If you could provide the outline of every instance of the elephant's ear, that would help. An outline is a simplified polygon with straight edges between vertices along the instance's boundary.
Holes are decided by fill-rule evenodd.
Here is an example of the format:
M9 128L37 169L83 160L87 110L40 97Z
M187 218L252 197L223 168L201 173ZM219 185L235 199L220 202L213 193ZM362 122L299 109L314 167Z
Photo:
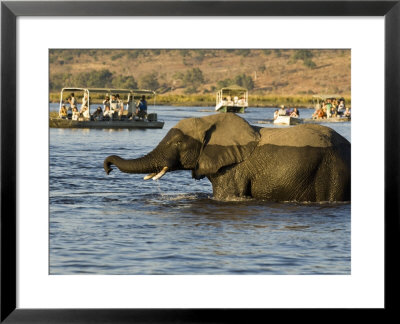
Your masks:
M203 141L195 171L196 176L200 177L206 175L210 175L216 173L220 168L244 161L253 151L257 145L260 139L259 132L254 128L250 124L240 117L232 113L221 113L219 114L210 116L203 118L197 124L197 128L203 135Z

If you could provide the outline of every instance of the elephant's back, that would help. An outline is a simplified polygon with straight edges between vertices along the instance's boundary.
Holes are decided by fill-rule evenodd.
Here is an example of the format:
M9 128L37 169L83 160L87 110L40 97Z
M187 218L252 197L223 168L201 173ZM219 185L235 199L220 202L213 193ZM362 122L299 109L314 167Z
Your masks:
M350 143L342 136L332 129L326 126L310 124L304 124L286 128L262 128L260 131L261 139L258 145L268 145L266 144L281 146L286 146L305 147L303 146L319 147L323 148L344 145L350 145Z

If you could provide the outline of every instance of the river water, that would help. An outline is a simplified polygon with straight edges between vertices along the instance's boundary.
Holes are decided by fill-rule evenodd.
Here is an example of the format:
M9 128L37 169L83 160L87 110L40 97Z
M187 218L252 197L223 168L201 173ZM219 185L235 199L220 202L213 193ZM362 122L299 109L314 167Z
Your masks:
M103 161L106 156L114 154L127 158L139 157L153 149L169 130L182 118L206 116L214 113L211 108L187 107L163 107L151 108L148 112L157 112L159 118L165 121L164 129L154 130L112 130L50 129L50 221L49 232L50 274L97 274L146 275L243 274L278 275L350 274L351 270L351 204L324 204L275 203L251 200L224 202L212 199L212 187L208 180L195 181L188 170L168 173L159 181L143 181L143 175L127 174L115 170L108 177L103 170ZM253 124L265 127L277 127L272 124L259 124L266 119L272 119L274 109L249 108L241 116ZM350 140L350 123L331 123L326 124ZM312 110L300 108L301 118L311 117ZM58 104L50 104L50 111L58 110Z

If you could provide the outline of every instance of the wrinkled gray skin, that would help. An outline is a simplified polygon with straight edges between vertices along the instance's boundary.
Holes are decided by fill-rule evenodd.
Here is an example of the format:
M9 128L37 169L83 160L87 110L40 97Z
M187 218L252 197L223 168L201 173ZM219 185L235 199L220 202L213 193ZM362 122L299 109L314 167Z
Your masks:
M350 201L350 177L351 145L347 140L330 128L318 125L307 124L284 128L263 128L252 126L240 117L232 113L227 113L198 118L184 119L171 129L155 149L144 157L126 160L115 155L107 157L104 162L104 169L108 175L111 171L111 166L115 164L122 172L133 173L151 173L147 178L158 178L164 174L159 171L191 170L193 178L198 179L206 177L212 182L214 198L222 200L238 197L246 197L274 201L308 201L312 202L327 201Z

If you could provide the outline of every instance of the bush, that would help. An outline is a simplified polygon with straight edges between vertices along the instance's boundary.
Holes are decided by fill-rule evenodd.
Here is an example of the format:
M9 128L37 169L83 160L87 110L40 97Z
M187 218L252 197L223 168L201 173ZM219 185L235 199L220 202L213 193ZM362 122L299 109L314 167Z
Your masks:
M313 53L309 50L306 50L302 49L300 50L296 50L292 56L292 59L296 61L297 60L302 60L304 61L308 59L309 61L313 57Z
M235 84L236 84L243 87L249 89L247 90L252 90L254 87L254 83L251 77L244 74L240 74L235 77Z
M315 68L316 66L315 62L313 62L310 58L309 60L308 58L304 60L303 64L307 67L311 69Z
M140 88L144 89L155 90L159 87L159 85L157 77L157 73L153 72L154 73L150 73L146 74L140 78L139 83Z
M190 70L187 70L183 78L183 83L185 87L189 87L196 88L201 85L204 81L204 79L202 71L198 68L194 68Z
M138 87L137 83L133 76L120 76L113 78L112 85L114 88L133 89L134 89Z

